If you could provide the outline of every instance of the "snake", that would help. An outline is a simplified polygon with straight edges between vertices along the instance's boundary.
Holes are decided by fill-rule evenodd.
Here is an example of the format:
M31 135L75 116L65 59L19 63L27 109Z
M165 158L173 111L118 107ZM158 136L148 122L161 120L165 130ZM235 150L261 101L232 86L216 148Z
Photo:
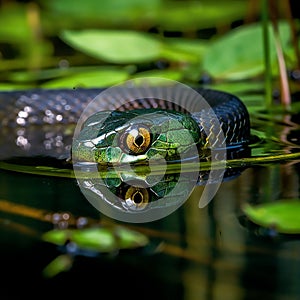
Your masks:
M115 100L106 99L99 103L96 111L88 119L77 144L77 155L87 159L91 154L91 146L97 150L92 153L94 160L105 163L119 161L132 162L157 156L161 156L170 161L178 156L178 152L186 152L190 143L196 144L198 148L207 148L208 136L215 124L211 124L211 117L206 110L187 112L180 104L149 97L142 97L133 103L129 102L122 106ZM12 160L17 159L33 163L42 161L49 165L53 164L57 161L62 162L70 161L70 153L73 141L74 129L83 112L96 96L104 92L105 88L49 89L36 89L0 92L0 160ZM192 88L195 92L205 99L219 122L219 126L214 134L216 140L220 131L224 134L225 142L227 148L243 147L249 143L250 137L250 118L245 104L236 96L227 92L205 88ZM138 128L140 120L143 115L147 116L143 120L146 124ZM97 133L93 142L89 135L91 131ZM183 104L186 100L187 95L182 95L181 100ZM105 122L98 122L105 117ZM176 141L171 141L176 137Z
M247 106L236 96L227 92L212 89L195 87L191 88L193 97L180 89L158 87L144 90L128 88L116 90L98 101L94 101L108 89L100 88L55 89L36 89L0 92L0 161L4 162L38 166L48 166L58 168L72 167L74 162L90 162L105 165L120 163L131 164L165 160L169 163L198 158L210 161L212 150L218 156L218 151L222 148L220 153L234 153L243 153L250 141L250 120ZM119 210L150 209L149 202L156 207L161 205L159 199L164 199L163 206L174 206L177 202L187 198L189 192L194 185L189 176L179 179L180 174L166 174L154 184L156 177L146 175L149 165L145 165L145 174L140 174L134 178L134 184L127 182L132 182L127 173L110 178L103 177L105 186L114 194L125 201L115 202L108 197L103 198L106 202ZM102 189L98 182L88 180L83 188L97 198ZM196 183L206 182L208 173L200 173ZM229 169L227 175L235 177L238 172ZM176 188L176 202L170 192ZM199 105L198 95L207 105ZM137 178L143 184L136 187ZM174 97L179 101L168 101ZM80 130L76 136L78 125ZM86 116L82 122L82 115Z

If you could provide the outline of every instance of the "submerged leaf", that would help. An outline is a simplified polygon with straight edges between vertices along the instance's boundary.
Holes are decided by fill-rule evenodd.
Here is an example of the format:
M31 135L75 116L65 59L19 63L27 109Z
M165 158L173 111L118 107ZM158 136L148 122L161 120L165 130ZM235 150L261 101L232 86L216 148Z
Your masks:
M48 278L51 278L59 274L59 273L68 271L72 266L73 262L73 258L69 255L62 254L64 255L60 255L50 262L43 270L43 275Z
M264 227L271 228L275 230L280 233L293 234L300 234L300 199L294 199L292 200L281 200L276 202L268 203L261 204L256 206L247 204L242 208L247 217L254 223Z
M114 227L101 227L78 229L56 229L46 232L42 237L43 240L60 246L64 245L68 242L71 242L75 244L79 251L82 250L87 250L95 252L104 253L116 251L122 249L127 249L141 247L145 246L149 241L147 237L141 233L119 226Z
M118 240L120 249L127 249L139 247L147 245L149 241L147 236L144 235L135 231L127 229L127 228L120 226L116 228L116 233Z
M114 233L110 230L107 228L87 228L89 229L79 230L74 230L73 233L72 238L72 242L76 243L77 246L83 249L88 249L101 252L109 252L117 249L116 241L115 240Z
M51 243L61 246L62 245L64 245L67 240L71 235L72 231L69 229L62 230L56 229L54 229L44 233L42 236L42 240Z

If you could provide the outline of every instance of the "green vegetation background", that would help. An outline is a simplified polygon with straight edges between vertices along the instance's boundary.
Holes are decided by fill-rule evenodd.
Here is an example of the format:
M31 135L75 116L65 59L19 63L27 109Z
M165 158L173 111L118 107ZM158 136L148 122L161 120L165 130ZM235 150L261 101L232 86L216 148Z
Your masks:
M233 0L213 1L131 0L50 0L30 2L4 1L0 7L0 90L38 87L49 88L104 87L119 83L129 79L145 77L156 77L172 79L191 84L219 84L218 88L236 93L246 89L260 92L263 88L264 60L260 1ZM296 59L292 43L290 26L283 16L279 15L281 39L287 66L291 70L295 68ZM270 51L272 74L276 77L278 73L277 61L275 47L271 44ZM273 43L272 30L269 39Z

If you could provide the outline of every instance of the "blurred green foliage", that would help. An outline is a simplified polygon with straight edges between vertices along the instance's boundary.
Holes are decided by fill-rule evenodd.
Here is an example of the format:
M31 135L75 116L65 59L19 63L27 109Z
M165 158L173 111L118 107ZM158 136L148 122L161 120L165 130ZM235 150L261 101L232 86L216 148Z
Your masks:
M42 241L66 248L63 252L65 253L58 256L45 267L43 271L43 275L48 278L53 277L62 272L67 271L71 268L76 255L92 256L93 257L106 254L115 254L120 251L126 249L138 249L147 246L150 242L147 236L146 236L140 232L129 229L123 226L110 226L106 227L96 227L77 229L54 229L44 233L42 236Z
M262 76L264 71L263 48L261 27L259 22L260 14L259 8L251 14L254 22L248 24L245 20L254 1L223 0L216 3L208 0L199 1L169 0L63 0L48 0L23 3L11 0L3 3L0 7L0 89L29 88L36 86L56 88L61 87L82 87L107 86L132 78L151 76L174 79L196 84L205 76L217 81L247 79ZM293 68L295 61L289 26L282 21L280 27L283 47L288 58L288 67ZM272 50L273 75L278 75L276 52Z

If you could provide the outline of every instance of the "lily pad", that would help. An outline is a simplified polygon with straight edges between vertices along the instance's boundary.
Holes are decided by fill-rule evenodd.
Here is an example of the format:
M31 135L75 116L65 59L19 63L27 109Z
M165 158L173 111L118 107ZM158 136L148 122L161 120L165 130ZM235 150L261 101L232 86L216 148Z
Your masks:
M293 234L300 234L300 199L294 199L292 200L282 200L270 203L266 203L258 205L252 205L246 204L243 208L245 215L254 223L260 226L275 229L278 233Z

